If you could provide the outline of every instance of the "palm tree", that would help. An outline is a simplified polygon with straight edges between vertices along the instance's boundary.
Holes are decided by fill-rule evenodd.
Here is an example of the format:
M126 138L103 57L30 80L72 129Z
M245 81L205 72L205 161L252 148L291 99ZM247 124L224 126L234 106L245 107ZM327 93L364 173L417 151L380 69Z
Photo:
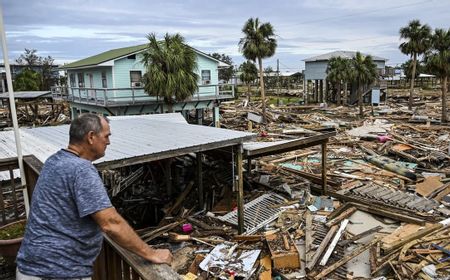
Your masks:
M366 56L363 55L358 51L352 61L354 72L354 81L356 82L358 91L358 96L359 114L361 118L364 116L363 109L363 88L365 85L369 85L375 81L378 76L377 67L370 55Z
M199 76L196 72L197 68L196 55L195 51L184 43L184 38L179 34L172 35L166 34L163 40L159 41L156 39L156 35L153 33L146 36L149 41L147 49L144 51L142 61L147 71L144 75L143 79L145 91L151 95L162 96L168 105L168 111L173 113L173 104L186 99L194 94L198 89L198 84Z
M399 32L400 34L400 38L406 40L406 42L401 43L399 47L402 53L410 55L413 61L412 71L412 75L410 89L410 93L408 105L409 110L411 110L413 102L414 82L414 78L415 76L417 59L419 55L424 54L429 47L430 41L431 28L426 24L422 25L419 20L411 20L407 27L402 27Z
M425 55L425 61L426 65L430 70L434 74L440 79L441 83L441 89L442 95L441 99L442 105L442 113L441 122L446 123L447 121L447 98L448 78L450 75L450 30L436 29L431 39L431 43L432 42L430 51Z
M258 78L258 71L254 63L249 60L247 60L247 61L241 64L239 68L241 72L240 77L239 75L240 80L246 84L248 88L247 89L248 101L250 101L251 92L250 87L251 83Z
M343 90L344 94L343 96L344 98L343 102L344 106L347 106L348 104L348 83L351 83L354 79L354 70L352 65L352 61L349 59L344 59L342 65L342 75L344 86Z
M346 66L345 60L348 60L339 56L337 57L333 57L329 60L328 65L326 71L327 75L326 79L332 83L335 87L337 91L337 96L336 101L337 105L341 105L341 84L345 77L344 76L345 69L347 65Z
M242 29L245 37L240 39L239 43L240 51L243 53L244 57L255 62L257 61L259 66L260 84L261 90L262 106L263 120L266 121L266 115L265 108L266 110L263 72L262 59L270 57L274 55L277 46L277 42L275 38L274 29L270 23L260 23L258 18L249 18Z

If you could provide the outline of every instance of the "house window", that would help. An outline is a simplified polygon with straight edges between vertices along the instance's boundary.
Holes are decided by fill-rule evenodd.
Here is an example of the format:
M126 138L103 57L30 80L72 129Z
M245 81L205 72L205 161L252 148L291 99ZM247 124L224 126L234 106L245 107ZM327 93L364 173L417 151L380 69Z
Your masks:
M203 85L210 84L211 80L211 71L209 70L203 70L201 71L202 83Z
M130 75L131 87L141 87L141 83L142 75L141 71L130 71Z
M102 80L102 86L103 88L107 88L107 83L106 72L103 71L101 74Z
M78 87L83 88L85 87L85 85L83 73L77 73L78 81Z
M71 73L69 76L69 79L70 87L74 88L75 86L76 88L75 74Z

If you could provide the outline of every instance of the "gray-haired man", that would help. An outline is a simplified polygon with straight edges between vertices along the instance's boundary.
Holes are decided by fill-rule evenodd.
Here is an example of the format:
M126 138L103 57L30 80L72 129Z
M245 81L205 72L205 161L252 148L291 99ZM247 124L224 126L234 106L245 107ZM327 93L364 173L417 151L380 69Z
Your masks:
M123 247L154 263L171 263L172 256L169 250L161 250L153 249L140 239L134 231L112 206L102 181L92 162L104 156L107 145L109 145L110 127L107 119L93 114L85 114L72 121L70 128L70 138L68 148L59 151L47 159L41 172L33 194L30 213L24 238L17 259L18 270L17 275L17 280L36 279L90 279L94 262L102 246L102 231Z

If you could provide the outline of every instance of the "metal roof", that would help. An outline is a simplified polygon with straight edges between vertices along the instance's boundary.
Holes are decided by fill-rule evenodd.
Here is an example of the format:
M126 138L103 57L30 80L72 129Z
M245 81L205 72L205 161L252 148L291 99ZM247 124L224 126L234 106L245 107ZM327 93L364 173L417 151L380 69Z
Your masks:
M352 59L356 56L356 52L354 51L336 51L332 52L309 58L302 60L306 62L323 61L327 61L331 59L333 57L340 57L348 59ZM376 56L371 55L373 60L376 61L387 61L388 59ZM360 53L363 54L361 55L368 56L369 54Z
M51 92L49 91L16 91L18 92L14 92L14 98L17 99L32 99L46 97L51 97ZM9 93L7 92L3 93L0 93L0 99L8 99L9 97Z
M148 44L141 44L141 45L126 47L122 48L114 49L95 55L61 66L60 69L72 69L89 67L93 67L106 62L124 57L130 55L142 52L147 48ZM198 54L206 57L217 62L219 67L227 67L232 66L207 54L189 46L192 49Z
M219 128L188 124L180 114L174 113L172 114L163 114L132 116L110 117L111 135L110 139L111 143L108 147L104 157L93 163L99 168L114 168L124 165L129 165L178 156L189 153L205 151L235 145L254 138L255 134ZM21 135L23 155L33 155L43 162L51 155L60 149L68 146L69 125L62 125L27 129L21 128ZM13 131L1 131L0 136L0 158L16 157L16 150Z
M128 55L130 55L143 50L147 47L147 44L143 44L141 45L114 49L92 56L61 66L60 68L63 69L75 68L91 66L95 66L102 63Z

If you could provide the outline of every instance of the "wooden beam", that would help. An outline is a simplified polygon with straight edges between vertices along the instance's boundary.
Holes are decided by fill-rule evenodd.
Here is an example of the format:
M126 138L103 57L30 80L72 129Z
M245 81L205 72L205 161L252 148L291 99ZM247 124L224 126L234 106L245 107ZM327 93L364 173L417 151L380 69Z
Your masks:
M199 205L199 209L204 209L204 191L203 186L202 167L202 154L203 153L199 152L197 154L196 152L197 172L197 185L198 195Z
M254 135L250 135L248 136L244 136L237 139L227 140L222 141L218 142L205 144L168 151L159 152L154 154L138 156L125 159L109 161L105 162L101 162L95 165L98 170L113 169L121 167L133 165L150 162L163 159L185 155L191 153L203 152L207 151L241 144L244 141L250 140L254 138Z
M326 226L330 227L339 223L339 222L353 214L357 209L356 207L350 207L341 213L341 214L334 218L330 220L326 223Z
M323 195L327 195L328 190L327 187L327 179L326 175L327 169L327 144L328 138L326 141L322 143L321 148L322 163L321 161L322 169L322 191Z
M244 197L243 186L243 165L242 167L243 162L242 157L243 159L243 149L242 144L235 146L235 164L236 176L234 179L237 187L238 193L237 201L238 203L238 233L241 234L244 232L244 202L243 195Z
M255 149L246 149L245 152L246 157L259 157L268 155L277 154L284 152L291 151L299 149L313 146L321 144L327 141L331 137L336 135L336 132L330 132L321 134L290 141L277 145L271 146Z
M321 176L314 174L302 171L287 167L283 167L282 165L281 169L282 169L295 174L299 176L303 177L313 182L313 183L322 185L323 184L323 180ZM328 179L326 183L331 186L335 187L340 186L340 183Z
M305 229L305 262L306 266L308 266L311 260L311 256L312 254L311 249L313 241L312 238L312 215L310 211L306 209L305 218L305 224L306 222Z

